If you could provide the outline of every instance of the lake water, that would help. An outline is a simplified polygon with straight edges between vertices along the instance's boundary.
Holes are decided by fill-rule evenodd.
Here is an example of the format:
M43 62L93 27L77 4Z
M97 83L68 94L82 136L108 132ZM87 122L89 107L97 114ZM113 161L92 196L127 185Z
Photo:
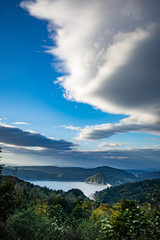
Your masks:
M60 190L67 191L73 188L75 188L79 189L88 197L92 198L93 194L97 191L100 191L106 188L112 186L109 184L105 185L95 184L91 184L83 182L71 182L53 181L29 181L35 185L41 186L42 187L46 186L46 187L51 189L54 190Z

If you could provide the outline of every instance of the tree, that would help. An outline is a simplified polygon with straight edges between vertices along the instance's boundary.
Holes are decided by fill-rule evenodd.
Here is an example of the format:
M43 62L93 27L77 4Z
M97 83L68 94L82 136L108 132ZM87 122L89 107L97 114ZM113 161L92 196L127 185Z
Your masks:
M0 176L2 175L2 171L5 166L5 164L1 164L0 162ZM0 154L2 152L2 148L0 146ZM0 157L0 161L1 161L2 157L1 155Z

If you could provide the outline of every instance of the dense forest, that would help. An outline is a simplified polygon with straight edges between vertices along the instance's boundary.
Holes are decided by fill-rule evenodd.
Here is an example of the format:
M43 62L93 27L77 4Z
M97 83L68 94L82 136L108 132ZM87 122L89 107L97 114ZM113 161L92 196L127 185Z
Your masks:
M144 204L139 204L133 200L122 199L117 203L112 205L102 203L88 199L79 189L73 189L67 192L59 191L54 191L46 188L42 188L23 181L15 177L1 176L0 179L0 239L7 240L90 240L142 240L156 240L160 239L160 202L159 200L160 194L158 186L153 186L150 199Z
M123 198L132 199L136 200L139 203L145 203L152 200L153 196L153 191L155 195L156 194L159 192L160 186L160 179L156 179L152 180L145 180L141 182L129 183L123 184L118 186L107 188L95 194L95 198L96 200L101 202L104 203L114 204L118 202Z

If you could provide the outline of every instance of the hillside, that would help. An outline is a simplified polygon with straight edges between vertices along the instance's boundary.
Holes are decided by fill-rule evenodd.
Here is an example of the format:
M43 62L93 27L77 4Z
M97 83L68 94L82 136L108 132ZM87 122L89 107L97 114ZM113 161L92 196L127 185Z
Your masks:
M141 182L130 183L124 184L117 186L108 188L96 193L95 198L95 200L100 202L105 203L113 204L117 202L120 202L122 198L133 199L139 202L140 203L144 203L152 200L150 199L153 198L153 193L155 190L155 194L158 189L160 189L160 179L156 179L154 180L145 180Z
M94 175L85 179L86 184L87 183L102 184L106 184L104 176L100 173L98 173Z
M18 168L18 177L25 180L43 180L64 181L80 181L84 182L87 178L96 175L94 174L99 174L103 175L104 183L106 184L108 183L112 185L118 185L122 183L131 182L136 181L136 177L132 174L119 169L113 168L107 166L88 169L76 167L65 167L43 166L26 166L22 167L22 166ZM3 169L3 175L12 175L13 173L13 167L7 167Z

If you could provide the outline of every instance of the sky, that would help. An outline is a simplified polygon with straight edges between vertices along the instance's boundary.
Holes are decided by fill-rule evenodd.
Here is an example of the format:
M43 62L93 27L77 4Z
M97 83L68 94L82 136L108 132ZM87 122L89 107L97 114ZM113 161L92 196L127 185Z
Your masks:
M2 162L7 165L41 165L85 167L90 168L98 166L108 166L125 169L143 169L149 168L160 169L160 69L159 65L160 59L160 0L100 0L33 0L6 0L1 2L0 27L0 110L0 145L3 149L2 154Z

